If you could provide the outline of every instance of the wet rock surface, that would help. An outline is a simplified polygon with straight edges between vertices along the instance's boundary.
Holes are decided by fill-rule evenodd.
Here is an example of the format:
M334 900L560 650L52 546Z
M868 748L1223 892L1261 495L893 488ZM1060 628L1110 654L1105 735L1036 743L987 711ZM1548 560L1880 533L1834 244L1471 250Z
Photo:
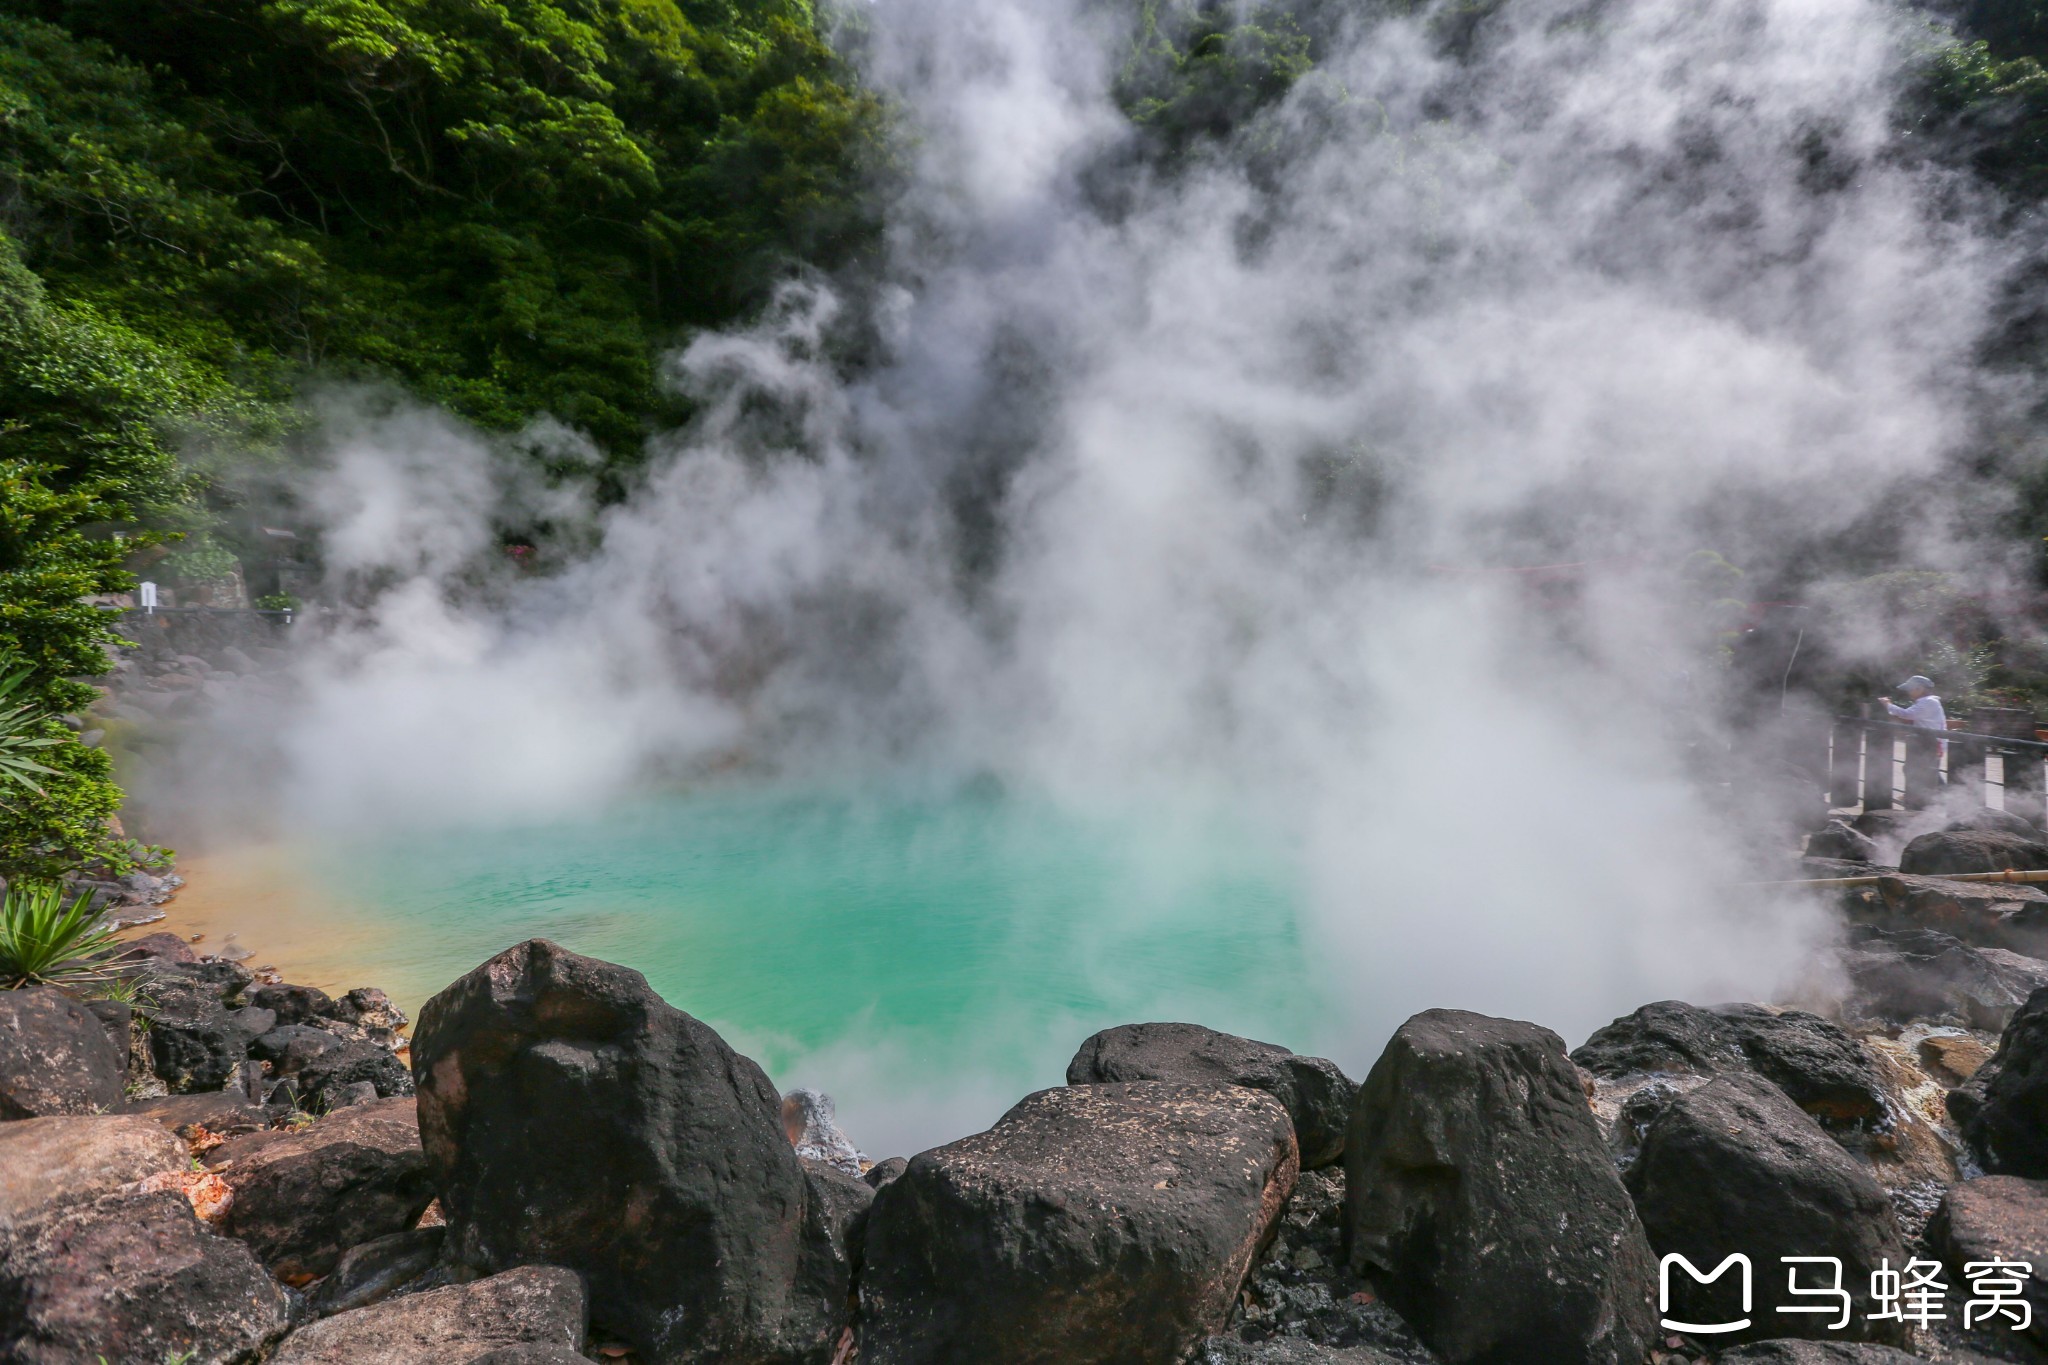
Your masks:
M1777 1336L1894 1341L1896 1330L1871 1321L1870 1274L1887 1260L1896 1268L1907 1259L1886 1194L1870 1174L1779 1090L1758 1078L1736 1075L1664 1097L1648 1117L1639 1153L1624 1177L1657 1255L1682 1255L1704 1275L1735 1254L1747 1255L1759 1266L1776 1267L1780 1255L1831 1256L1842 1260L1842 1287L1853 1302L1853 1320L1838 1330L1824 1314L1803 1316L1793 1323L1761 1322L1733 1338ZM1702 1285L1681 1274L1672 1276L1672 1318L1710 1325L1750 1319L1733 1274Z
M526 1266L471 1282L398 1297L324 1318L290 1334L272 1358L272 1365L441 1365L471 1361L493 1350L520 1347L553 1347L579 1354L584 1344L587 1313L583 1283L573 1272L546 1266Z
M1970 1283L1970 1267L1999 1261L2028 1264L2034 1273L2024 1278L2023 1298L2031 1310L2028 1334L2039 1344L2048 1345L2048 1181L2032 1181L2010 1176L1987 1176L1953 1185L1928 1229L1927 1240L1945 1262L1954 1285L1963 1286ZM2010 1317L1994 1324L2012 1330Z
M57 1115L81 1115L110 1109L122 1102L126 1056L108 1037L99 1017L62 992L47 986L0 991L0 1120Z
M733 1051L710 1028L659 999L637 972L578 956L537 939L503 953L435 996L422 1010L414 1044L422 1135L448 1225L449 1253L459 1265L485 1272L534 1261L570 1267L587 1276L595 1315L656 1361L821 1359L829 1356L849 1316L844 1296L808 1276L824 1257L806 1255L806 1237L832 1220L811 1213L811 1185L780 1124L780 1096L757 1065Z
M173 1193L116 1193L88 1203L67 1202L0 1234L0 1358L23 1365L86 1365L97 1360L150 1363L182 1358L190 1365L224 1365L249 1360L285 1331L289 1318L286 1295L247 1249L204 1228L185 1198Z
M1357 1085L1326 1059L1299 1055L1278 1046L1183 1023L1145 1023L1102 1030L1085 1041L1069 1064L1065 1077L1069 1085L1147 1081L1193 1084L1234 1084L1271 1093L1287 1109L1293 1120L1303 1169L1317 1169L1340 1161Z
M1028 1096L986 1131L913 1157L902 1175L879 1192L869 1215L861 1289L863 1365L937 1365L941 1362L1101 1362L1175 1359L1224 1326L1244 1277L1293 1188L1298 1168L1292 1119L1274 1097L1244 1087L1141 1082L1056 1088Z
M1645 1234L1609 1157L1578 1074L1557 1035L1532 1024L1433 1009L1404 1023L1362 1085L1349 1130L1345 1160L1349 1265L1372 1282L1429 1347L1453 1365L1557 1359L1639 1365L1652 1340L1654 1263Z
M1949 1093L1949 1106L1974 1157L1986 1172L2048 1179L2048 988L2035 992L2014 1015L2001 1035L1998 1051L1964 1085Z
M1810 1013L1744 1004L1701 1007L1674 1000L1644 1006L1595 1032L1572 1056L1572 1061L1594 1075L1609 1078L1646 1073L1711 1075L1753 1073L1777 1086L1802 1109L1829 1124L1882 1124L1887 1111L1882 1080L1860 1045L1839 1026Z
M149 1175L184 1169L189 1158L185 1144L159 1124L141 1116L56 1116L0 1123L0 1231L53 1206L89 1201Z
M434 1196L413 1102L399 1097L349 1107L298 1130L261 1132L233 1139L207 1153L207 1162L234 1190L234 1202L219 1227L248 1244L281 1280L296 1285L328 1273L348 1248L411 1227Z

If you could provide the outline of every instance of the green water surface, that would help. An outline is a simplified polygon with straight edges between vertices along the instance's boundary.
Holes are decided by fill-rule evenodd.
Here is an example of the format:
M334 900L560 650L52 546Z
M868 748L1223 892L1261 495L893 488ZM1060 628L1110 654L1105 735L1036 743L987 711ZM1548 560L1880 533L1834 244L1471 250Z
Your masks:
M1327 1015L1296 921L1297 890L1284 848L1217 810L1080 813L1046 802L976 791L888 797L738 787L650 800L594 818L518 828L443 830L337 848L325 878L379 925L378 980L403 1000L418 1001L504 947L534 935L641 970L665 999L709 1022L765 1066L780 1085L813 1084L834 1093L853 1138L875 1150L911 1150L979 1128L1028 1090L1057 1083L1074 1046L1097 1027L1149 1019L1187 1019L1309 1050Z

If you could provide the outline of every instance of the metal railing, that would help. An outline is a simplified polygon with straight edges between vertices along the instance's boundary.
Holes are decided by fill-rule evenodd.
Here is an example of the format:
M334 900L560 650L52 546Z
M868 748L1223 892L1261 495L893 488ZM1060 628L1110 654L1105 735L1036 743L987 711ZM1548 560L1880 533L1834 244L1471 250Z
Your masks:
M1831 807L1861 806L1864 810L1925 807L1947 791L1963 790L1978 804L1987 804L1988 787L1998 786L2002 807L2041 825L2048 822L2048 744L2033 735L2033 717L2013 712L2012 729L2025 724L2027 736L1982 730L1935 731L1868 717L1838 716L1832 722L1829 741L1828 796ZM1990 759L1997 759L1998 781L1989 781Z

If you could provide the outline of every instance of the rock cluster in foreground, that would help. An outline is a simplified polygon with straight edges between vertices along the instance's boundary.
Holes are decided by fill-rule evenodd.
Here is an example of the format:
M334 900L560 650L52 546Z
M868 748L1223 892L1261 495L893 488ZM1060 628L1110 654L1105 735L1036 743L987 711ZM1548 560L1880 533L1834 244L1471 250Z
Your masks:
M1024 1097L987 1130L913 1156L868 1163L834 1127L826 1096L777 1093L764 1071L628 970L534 940L499 954L428 1002L403 1065L403 1020L372 990L337 999L155 945L168 1005L143 1037L123 1011L34 990L0 998L0 1362L555 1362L590 1358L704 1365L1260 1365L1825 1365L2048 1360L2048 983L2018 992L2047 963L1926 926L1869 926L1846 951L1852 989L1836 1018L1759 1006L1655 1002L1609 1024L1575 1050L1538 1025L1438 1009L1398 1029L1360 1085L1326 1061L1184 1023L1127 1024L1084 1040L1062 1086ZM1948 1277L1949 1319L1924 1329L1878 1315L1871 1275L1916 1259ZM1971 1264L2031 1261L2027 1328L1959 1324ZM1781 1255L1838 1260L1851 1321L1781 1314ZM1659 1261L1678 1254L1705 1268L1739 1251L1756 1265L1753 1311L1730 1279L1658 1293ZM1662 1319L1704 1324L1748 1318L1742 1331L1690 1335Z

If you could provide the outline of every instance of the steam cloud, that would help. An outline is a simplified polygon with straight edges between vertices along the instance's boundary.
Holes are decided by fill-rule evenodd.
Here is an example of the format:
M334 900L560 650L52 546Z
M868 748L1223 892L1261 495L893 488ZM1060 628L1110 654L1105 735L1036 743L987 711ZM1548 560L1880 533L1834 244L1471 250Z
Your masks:
M1118 33L1079 0L885 0L867 12L869 76L901 102L916 136L883 283L793 282L752 331L703 337L673 359L673 378L705 404L696 426L657 441L643 487L600 516L566 493L516 479L484 440L431 413L333 419L332 459L306 505L328 512L327 563L364 610L334 627L285 735L284 810L304 826L551 814L736 758L786 772L982 771L1072 804L1175 815L1213 809L1285 838L1306 871L1308 933L1345 1017L1319 1045L1361 1069L1400 1017L1436 1004L1537 1018L1571 1037L1651 998L1777 998L1800 988L1827 927L1816 908L1729 891L1758 870L1741 823L1702 789L1685 737L1716 705L1713 631L1676 570L1690 550L1712 548L1764 579L1912 488L1921 560L1950 554L1947 515L1925 491L1997 396L1972 368L2005 260L1970 224L1966 190L1896 155L1892 117L1903 57L1928 35L1876 0L1514 1L1489 18L1470 54L1446 55L1434 13L1357 23L1318 72L1232 144L1167 175L1140 172L1112 97ZM494 571L494 519L587 526L593 550L552 576ZM1491 566L1590 561L1578 606L1545 611ZM883 354L849 381L835 360L852 336Z

